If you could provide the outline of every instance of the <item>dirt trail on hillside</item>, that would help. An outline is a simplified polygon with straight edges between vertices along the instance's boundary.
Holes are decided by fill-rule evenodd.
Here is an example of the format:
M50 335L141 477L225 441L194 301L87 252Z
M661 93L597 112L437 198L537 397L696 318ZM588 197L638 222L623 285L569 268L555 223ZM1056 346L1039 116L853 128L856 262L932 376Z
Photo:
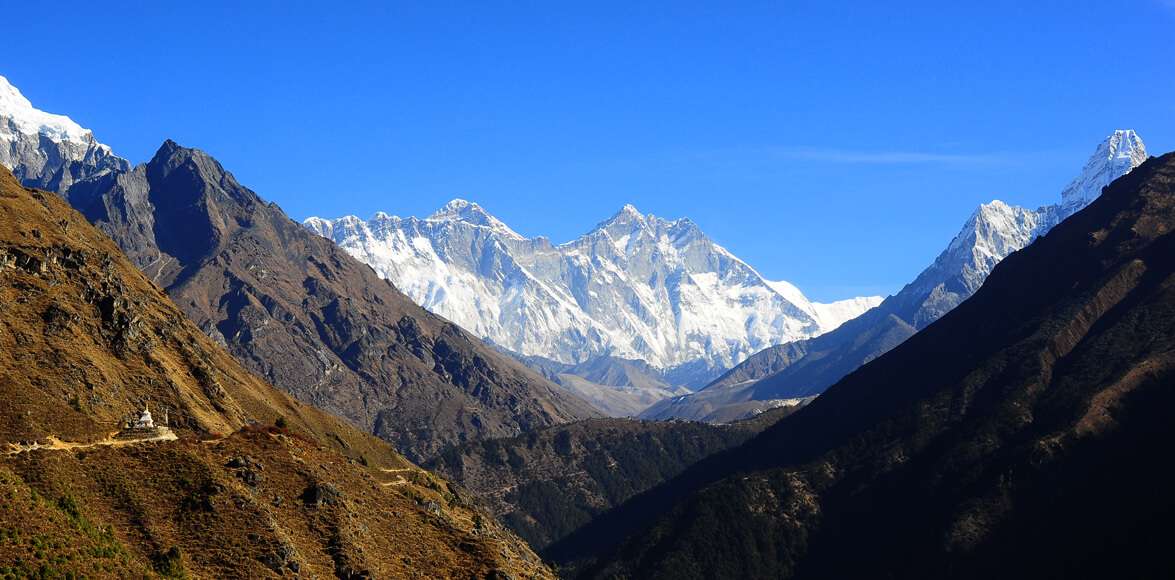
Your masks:
M179 437L173 432L168 432L150 437L117 439L115 433L102 440L88 443L83 443L64 441L54 436L45 437L47 443L35 442L26 444L22 443L7 443L4 455L12 455L39 450L73 450L104 446L122 446L161 441L176 441Z
M398 473L420 471L419 469L411 468L381 468L380 471L386 473L394 473L396 478L394 481L386 482L380 482L381 486L387 487L390 486L398 486L407 484L410 482L402 475Z

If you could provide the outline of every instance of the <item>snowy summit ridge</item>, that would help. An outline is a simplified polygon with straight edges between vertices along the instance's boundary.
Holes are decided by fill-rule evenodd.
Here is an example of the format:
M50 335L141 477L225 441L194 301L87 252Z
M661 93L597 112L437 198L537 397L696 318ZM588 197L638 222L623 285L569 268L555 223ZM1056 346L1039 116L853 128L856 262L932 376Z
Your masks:
M903 303L903 317L916 328L922 328L955 307L977 290L997 263L1012 253L1023 248L1062 221L1085 207L1099 196L1104 188L1116 179L1128 173L1147 159L1146 146L1134 130L1116 130L1102 141L1085 163L1082 170L1062 191L1060 202L1033 210L996 200L979 206L947 247L927 269L894 298Z
M1072 213L1087 205L1100 194L1102 190L1118 177L1128 172L1146 160L1147 156L1145 145L1134 130L1117 130L1100 144L1083 169L1082 173L1063 190L1061 207Z
M55 142L68 141L86 143L94 141L93 133L79 125L67 116L48 113L35 108L27 98L14 86L4 76L0 75L0 116L8 121L8 128L29 135L42 135ZM103 145L98 145L108 150L110 149Z
M629 203L585 235L557 246L543 238L525 239L475 203L455 199L425 219L392 217L382 213L367 221L351 216L330 220L310 217L303 225L337 243L425 307L512 351L572 365L603 356L642 360L661 370L692 368L701 376L736 364L763 347L823 333L877 304L881 298L859 298L827 305L811 302L790 284L768 281L754 269L711 240L689 219L668 220L641 212Z
M504 223L484 210L479 204L458 198L452 200L425 219L429 221L459 221L476 226L485 227L497 233L518 239L524 239L521 235L515 232Z
M4 77L0 75L0 163L12 170L16 177L28 186L63 192L76 181L109 170L126 171L130 164L113 154L110 148L96 141L92 132L65 116L45 112L34 107L28 99Z

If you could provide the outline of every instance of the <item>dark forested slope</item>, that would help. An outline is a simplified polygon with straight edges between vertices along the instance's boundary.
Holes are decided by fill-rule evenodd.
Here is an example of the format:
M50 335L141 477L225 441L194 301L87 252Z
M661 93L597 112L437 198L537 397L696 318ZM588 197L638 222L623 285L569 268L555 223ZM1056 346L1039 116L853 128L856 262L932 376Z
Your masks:
M1167 459L1175 434L1169 411L1175 399L1175 237L1175 153L1149 161L1107 188L1100 198L1031 245L1003 260L973 297L890 352L844 378L813 403L739 448L702 462L674 480L625 504L551 548L552 556L582 563L579 572L586 577L680 578L1011 577L1170 577L1175 566L1166 549L1175 537L1168 523L1175 504L1175 470Z
M461 484L486 504L502 521L536 548L543 547L581 527L597 515L650 488L672 478L705 457L745 442L755 433L788 414L792 409L777 409L744 423L720 426L689 422L652 422L627 419L595 419L547 428L511 438L480 441L446 449L426 466Z

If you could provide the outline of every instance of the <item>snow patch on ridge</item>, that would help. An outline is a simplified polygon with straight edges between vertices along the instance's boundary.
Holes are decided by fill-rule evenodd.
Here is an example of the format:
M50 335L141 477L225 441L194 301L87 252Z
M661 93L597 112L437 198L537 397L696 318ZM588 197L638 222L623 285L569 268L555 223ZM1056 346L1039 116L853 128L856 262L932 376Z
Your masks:
M67 116L48 113L35 108L29 100L14 86L4 76L0 76L0 116L9 120L9 126L26 135L42 135L55 142L70 141L81 143L89 143L95 141L92 132L82 127ZM104 149L109 150L105 145L97 144ZM0 124L0 131L5 130L4 126Z

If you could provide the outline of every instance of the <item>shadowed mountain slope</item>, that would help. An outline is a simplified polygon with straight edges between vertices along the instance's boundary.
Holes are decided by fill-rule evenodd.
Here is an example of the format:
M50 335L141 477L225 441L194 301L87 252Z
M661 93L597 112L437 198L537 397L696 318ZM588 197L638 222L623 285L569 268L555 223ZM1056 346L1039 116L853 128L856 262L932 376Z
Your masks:
M1175 364L1175 153L1149 161L1115 182L1096 200L1033 244L1001 261L975 295L904 343L844 378L811 404L739 448L704 461L670 483L637 497L549 550L563 560L603 555L579 570L584 577L692 578L997 577L1167 577L1175 570L1166 548L1174 538L1167 522L1175 510L1175 469L1165 460L1175 435L1168 411L1175 402L1172 369Z
M280 576L407 577L420 570L439 577L550 574L524 544L452 491L444 481L412 465L385 443L326 413L292 399L253 375L193 325L159 288L128 262L117 246L56 195L22 188L8 171L0 169L0 400L0 572L17 577L142 577L156 574L215 578ZM114 437L126 416L146 404L168 416L176 438Z
M462 485L486 504L506 524L538 550L576 530L595 517L635 495L670 479L701 459L741 443L791 411L782 409L756 417L757 422L718 426L691 422L652 422L627 419L594 419L550 427L516 437L474 442L443 450L427 467Z
M531 429L596 415L594 408L511 359L493 350L455 325L423 310L375 273L330 242L293 223L276 205L264 202L204 153L167 141L150 162L125 173L108 173L76 184L66 193L70 202L121 245L132 261L160 285L199 327L220 342L247 367L302 400L338 414L391 442L414 459L426 457L444 445L482 437L509 436Z

